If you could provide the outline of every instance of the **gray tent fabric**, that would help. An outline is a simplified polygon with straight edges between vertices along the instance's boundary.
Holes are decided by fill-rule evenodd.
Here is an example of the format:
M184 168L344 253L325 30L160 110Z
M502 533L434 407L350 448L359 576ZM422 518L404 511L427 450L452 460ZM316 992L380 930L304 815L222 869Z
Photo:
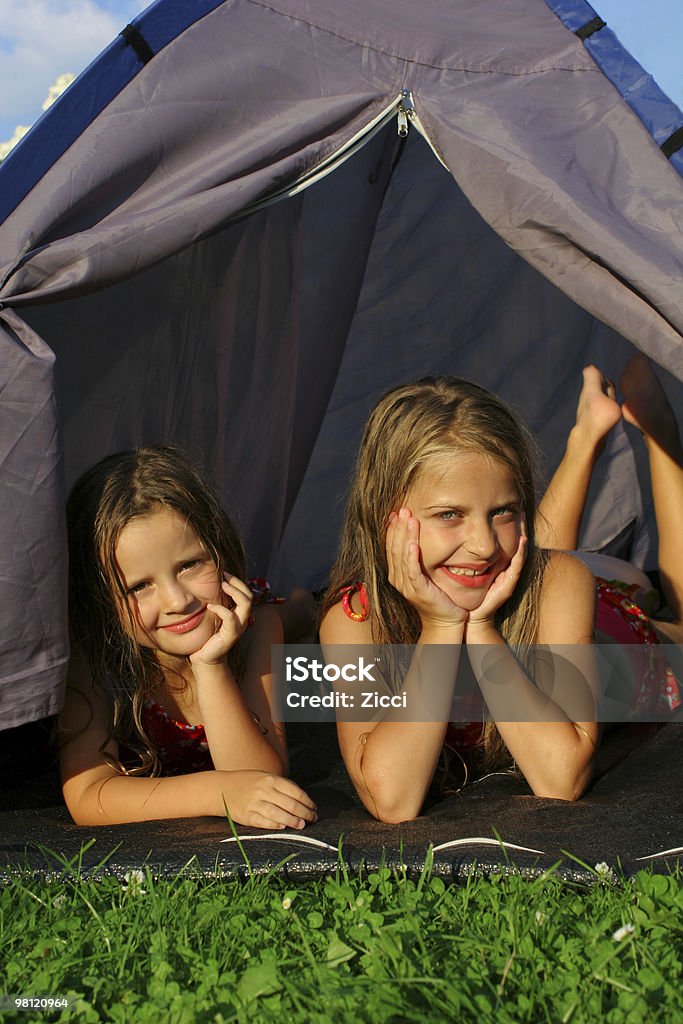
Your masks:
M63 493L80 471L106 453L146 441L178 441L212 473L240 524L258 573L275 571L279 584L322 582L333 556L340 504L363 417L385 386L429 372L457 372L495 388L526 414L552 464L571 416L581 364L601 360L613 376L634 344L657 360L673 401L680 402L683 373L683 187L679 175L574 34L539 0L492 3L391 0L271 0L225 0L160 48L65 150L0 226L0 438L3 515L0 521L0 728L17 725L59 709L67 658ZM586 544L599 547L649 515L634 486L643 469L627 435L617 432L604 467L611 486L588 512ZM639 526L634 557L645 564L655 552ZM30 160L31 132L8 160Z

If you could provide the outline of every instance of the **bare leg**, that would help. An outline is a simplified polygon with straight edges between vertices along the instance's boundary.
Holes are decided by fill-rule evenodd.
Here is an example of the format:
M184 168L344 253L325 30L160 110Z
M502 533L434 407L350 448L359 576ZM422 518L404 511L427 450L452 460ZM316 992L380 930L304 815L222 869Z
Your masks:
M539 506L536 522L536 535L538 546L556 549L572 550L577 548L580 526L592 473L597 460L604 447L608 433L621 418L622 411L615 399L614 385L605 379L597 367L590 365L583 369L583 385L577 408L576 421L568 437L565 453Z
M676 419L665 393L648 360L643 354L637 354L631 358L622 375L620 383L624 398L622 409L624 419L638 428L642 433L648 451L652 486L659 541L659 568L662 587L667 602L679 624L683 623L683 525L680 520L683 507L683 451Z

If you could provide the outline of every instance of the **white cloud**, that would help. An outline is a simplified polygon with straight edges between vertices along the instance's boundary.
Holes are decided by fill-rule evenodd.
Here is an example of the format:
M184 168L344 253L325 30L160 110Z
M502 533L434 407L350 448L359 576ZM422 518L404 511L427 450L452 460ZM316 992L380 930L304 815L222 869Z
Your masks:
M41 114L41 105L53 83L63 73L79 74L116 35L126 23L148 4L143 0L110 0L107 11L94 0L0 0L0 78L2 85L0 92L0 139L10 134L16 124L30 124Z

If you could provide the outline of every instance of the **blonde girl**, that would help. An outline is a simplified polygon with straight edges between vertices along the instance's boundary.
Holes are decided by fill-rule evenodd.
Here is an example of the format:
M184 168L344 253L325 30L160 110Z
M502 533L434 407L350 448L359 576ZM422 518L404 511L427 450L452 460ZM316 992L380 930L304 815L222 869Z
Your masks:
M314 802L294 783L283 777L287 767L284 731L272 712L270 644L283 642L279 616L268 605L252 609L254 594L244 580L244 553L239 538L215 494L179 451L169 447L149 446L107 457L85 474L74 487L67 508L70 556L70 615L73 645L65 708L60 721L60 756L64 798L75 822L89 825L229 813L237 823L266 828L299 828L316 819Z
M320 632L327 659L334 662L336 645L415 644L403 684L407 707L425 707L425 692L434 705L450 708L460 670L472 672L491 719L475 732L450 730L447 711L421 722L394 713L372 722L338 721L339 742L347 768L366 809L384 821L401 821L419 814L446 741L475 747L484 768L514 761L536 795L576 800L589 782L599 735L596 706L597 679L593 647L596 601L595 579L584 563L564 552L538 547L533 444L526 430L502 401L475 384L447 376L395 388L378 403L365 429L349 500L338 560L332 572ZM597 369L588 369L571 444L549 492L547 507L555 514L565 539L578 526L594 461L607 432L622 413ZM549 663L537 653L544 648L563 654ZM540 516L545 543L554 528ZM608 417L598 396L611 403Z

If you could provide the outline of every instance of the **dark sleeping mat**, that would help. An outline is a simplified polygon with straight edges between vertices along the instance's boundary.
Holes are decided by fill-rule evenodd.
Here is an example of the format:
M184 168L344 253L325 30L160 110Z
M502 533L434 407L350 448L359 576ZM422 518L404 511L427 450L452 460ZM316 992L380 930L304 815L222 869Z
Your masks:
M372 871L384 865L416 875L432 857L434 874L446 879L462 880L473 870L483 873L517 870L533 878L553 866L559 876L589 883L596 879L595 865L603 863L628 876L645 867L666 872L683 860L683 723L673 723L648 736L634 727L622 727L606 739L600 752L595 781L583 800L573 803L533 797L520 777L495 774L428 808L418 820L397 825L378 823L359 805L340 762L333 730L323 725L292 743L292 774L311 794L319 808L319 822L303 831L265 835L259 830L237 827L240 842L235 841L228 822L214 817L91 828L74 826L64 806L36 806L35 793L29 800L34 806L21 805L21 787L4 796L12 809L0 814L0 866L5 878L27 869L45 877L58 877L68 865L84 877L107 873L121 877L132 869L149 867L154 876L195 875L230 877L273 871L291 880L313 879L337 870L340 853L349 871Z

